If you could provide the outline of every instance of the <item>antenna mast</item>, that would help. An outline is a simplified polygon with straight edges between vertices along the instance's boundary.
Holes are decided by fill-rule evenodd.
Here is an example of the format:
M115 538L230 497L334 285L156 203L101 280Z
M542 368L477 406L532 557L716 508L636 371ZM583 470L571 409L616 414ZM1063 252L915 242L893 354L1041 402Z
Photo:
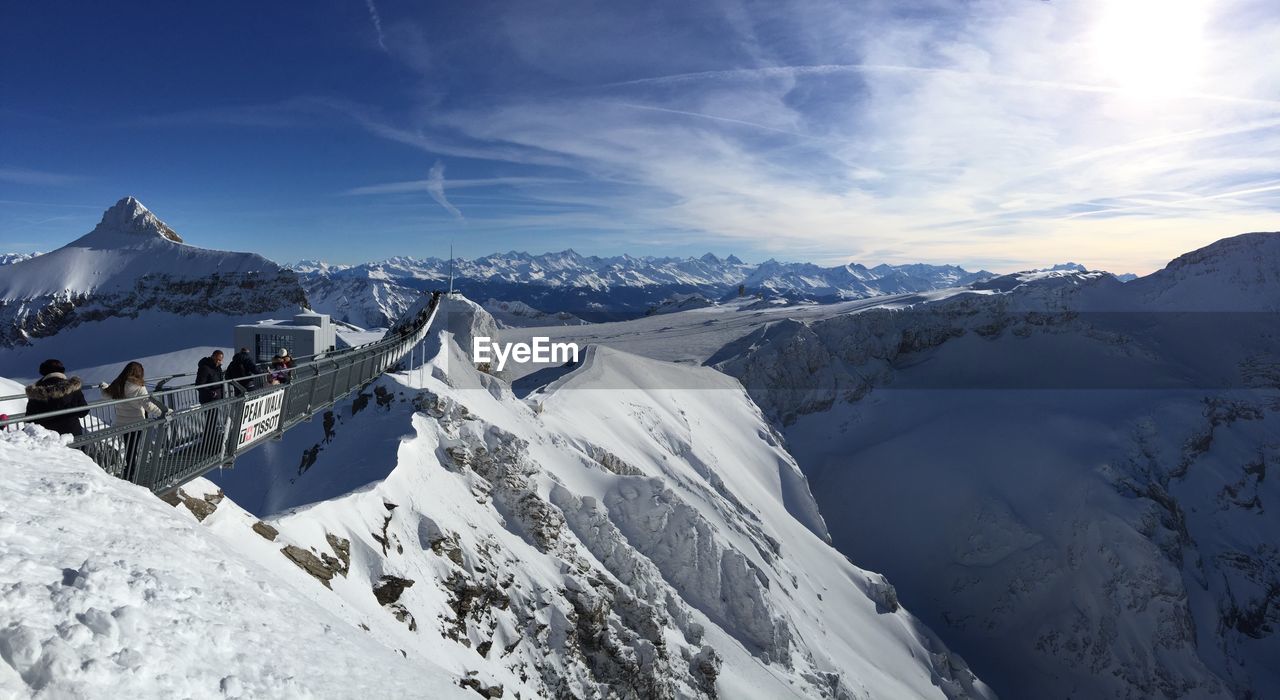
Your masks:
M450 247L449 274L449 283L448 298L452 298L453 291L454 265L453 246L451 242Z

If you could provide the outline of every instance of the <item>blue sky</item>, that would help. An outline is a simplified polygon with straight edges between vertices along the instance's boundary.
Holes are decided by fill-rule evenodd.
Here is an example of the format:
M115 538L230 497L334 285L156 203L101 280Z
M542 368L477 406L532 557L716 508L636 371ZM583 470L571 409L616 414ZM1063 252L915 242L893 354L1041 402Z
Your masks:
M6 6L0 30L0 251L48 250L90 230L107 205L134 194L194 244L259 252L281 261L309 258L354 262L402 254L474 256L513 249L645 254L722 254L823 262L950 262L1002 271L1070 260L1117 271L1149 272L1181 252L1245 230L1280 230L1280 32L1280 10L1273 2L992 0L979 2L589 2L435 3L358 0L309 3L75 3L55 1Z

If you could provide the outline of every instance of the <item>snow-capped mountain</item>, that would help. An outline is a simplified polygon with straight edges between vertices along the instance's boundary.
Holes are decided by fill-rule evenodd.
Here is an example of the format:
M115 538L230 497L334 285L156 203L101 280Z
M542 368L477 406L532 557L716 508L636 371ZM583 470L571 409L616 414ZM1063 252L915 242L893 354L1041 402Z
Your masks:
M0 253L0 266L10 265L11 264L24 261L38 256L41 254L37 252L35 253Z
M219 328L218 343L230 335L229 320L275 312L286 313L306 306L306 298L295 274L256 254L218 251L191 246L134 198L126 197L107 210L93 231L52 252L0 267L0 347L12 348L45 343L49 352L103 345L109 338L131 339L134 352L150 353L165 349L148 345L153 342L176 348L191 338L158 336L151 330L162 330L171 320L174 335L189 333L193 320L211 317ZM82 337L72 338L66 334L91 324L99 330L81 332Z
M771 259L757 267L742 283L748 293L760 293L785 298L830 301L923 291L961 286L993 275L984 271L970 273L956 266L940 266L921 264L912 264L895 266L881 265L871 269L857 263L827 268L805 263L781 263Z
M328 415L241 459L234 469L186 486L176 501L214 534L349 623L339 634L369 634L412 659L430 659L488 697L621 697L991 697L989 690L899 603L892 586L879 575L856 567L833 549L803 475L737 382L711 369L653 361L605 348L590 348L579 367L522 401L505 382L476 370L463 350L476 328L491 332L495 322L477 305L455 299L440 309L452 332L430 340L425 366L381 380ZM683 391L651 390L654 376Z
M833 301L957 286L992 275L984 271L970 273L958 267L919 264L867 267L855 264L826 268L806 263L781 263L773 260L757 265L746 264L733 255L722 259L709 253L698 258L611 256L583 256L572 250L539 255L517 252L490 255L472 260L453 261L454 287L469 297L519 303L546 313L565 313L591 321L611 320L649 313L674 298L696 294L714 301L744 294L799 300ZM316 308L341 318L345 308L351 323L395 317L404 310L394 302L410 294L407 290L435 289L447 286L451 268L448 260L400 257L354 266L331 266L311 260L293 264Z
M493 317L500 328L534 326L580 325L586 322L566 312L551 313L535 309L527 304L518 301L512 302L490 299L483 303L484 309Z
M332 265L323 261L313 260L301 260L286 266L290 269L301 274L312 274L316 273L325 274L342 271L352 266L346 265Z
M333 275L333 267L328 270L309 273L299 273L299 279L311 308L317 312L329 314L333 319L365 328L387 328L403 315L423 294L418 290L389 279L351 275Z
M1068 262L1054 265L1048 268L1042 268L1038 270L1034 270L1035 272L1054 271L1065 271L1086 272L1090 271L1085 266L1074 262ZM1133 273L1112 273L1120 282L1127 282L1138 278L1139 276Z
M809 478L837 546L856 561L888 573L903 598L1000 693L1017 697L1267 697L1280 694L1280 593L1280 512L1266 505L1280 498L1280 488L1265 475L1280 463L1280 233L1239 235L1180 257L1163 270L1126 284L1107 274L1064 269L1004 276L973 285L973 291L897 308L875 308L810 320L778 320L729 344L709 362L740 379L759 405L782 428L786 443Z

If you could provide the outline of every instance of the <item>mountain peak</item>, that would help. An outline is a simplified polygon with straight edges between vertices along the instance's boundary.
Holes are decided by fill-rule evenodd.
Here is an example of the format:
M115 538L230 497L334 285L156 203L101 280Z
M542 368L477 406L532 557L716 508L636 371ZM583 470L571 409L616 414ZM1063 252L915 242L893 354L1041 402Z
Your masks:
M94 233L108 232L147 236L158 236L177 243L183 243L183 239L173 230L151 212L138 200L130 195L119 201L105 212Z

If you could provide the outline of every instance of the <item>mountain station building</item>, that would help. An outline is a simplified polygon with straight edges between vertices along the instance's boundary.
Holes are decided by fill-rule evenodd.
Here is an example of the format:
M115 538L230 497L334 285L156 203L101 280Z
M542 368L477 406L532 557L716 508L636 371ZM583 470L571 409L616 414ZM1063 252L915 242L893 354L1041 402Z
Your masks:
M303 358L334 350L336 346L336 331L328 315L307 311L294 316L292 323L280 320L266 320L253 324L237 325L234 330L234 349L248 348L257 363L267 363L282 350L287 350L288 354L296 358Z

